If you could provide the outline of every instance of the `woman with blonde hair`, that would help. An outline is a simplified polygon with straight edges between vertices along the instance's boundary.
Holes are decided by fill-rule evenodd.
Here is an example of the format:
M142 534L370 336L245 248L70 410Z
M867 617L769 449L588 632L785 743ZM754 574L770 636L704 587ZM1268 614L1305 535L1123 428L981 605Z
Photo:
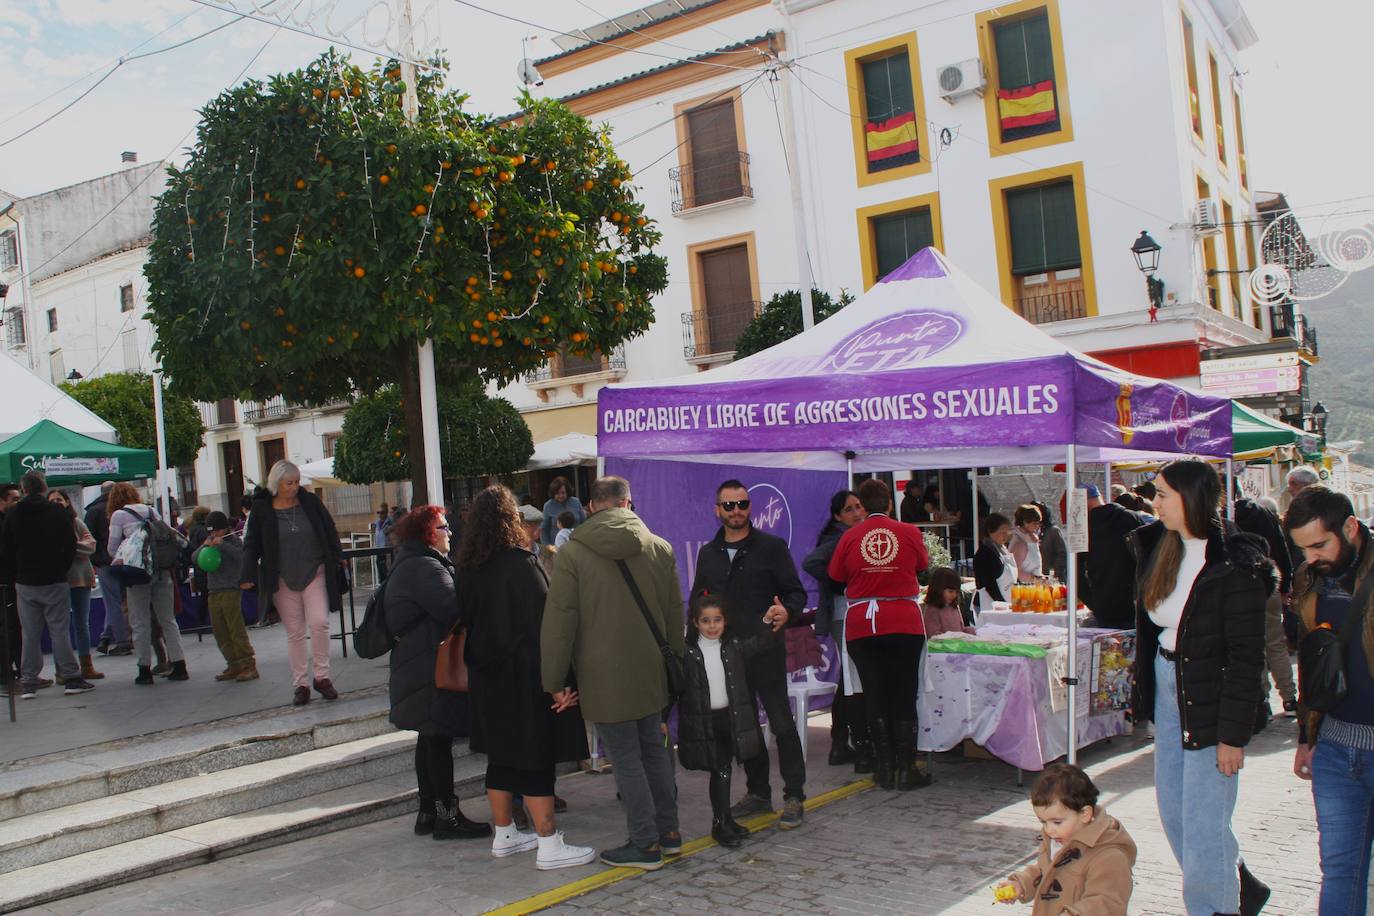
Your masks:
M258 590L259 614L276 610L285 626L294 687L292 705L308 704L311 686L328 701L339 698L330 678L329 655L330 644L329 613L342 611L342 552L335 524L322 500L302 488L300 470L295 464L282 458L269 471L266 491L255 495L246 530L240 588Z
M149 582L125 586L125 594L133 637L138 673L134 683L147 686L155 683L152 666L154 618L161 629L171 667L168 679L174 681L189 680L178 624L175 619L174 590L176 586L171 569L151 569ZM114 567L122 564L117 555L121 543L152 519L161 519L154 507L141 503L137 490L128 482L119 482L111 490L108 502L109 535L108 549Z

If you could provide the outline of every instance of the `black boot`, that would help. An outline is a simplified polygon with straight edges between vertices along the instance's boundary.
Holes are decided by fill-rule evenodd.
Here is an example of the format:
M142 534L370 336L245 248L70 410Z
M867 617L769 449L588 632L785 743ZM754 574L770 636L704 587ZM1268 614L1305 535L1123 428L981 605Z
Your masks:
M155 684L151 666L143 665L139 665L137 668L138 673L134 684L143 685L151 685Z
M929 776L919 770L916 763L917 753L916 721L902 721L894 723L895 769L895 786L900 792L927 787L931 781Z
M889 790L895 788L895 763L894 750L888 720L880 718L869 719L869 729L874 757L874 781L881 788Z
M712 838L723 847L736 848L740 846L742 841L742 833L748 833L734 821L730 811L731 775L729 762L719 766L710 774L709 791L713 817L711 832Z
M189 673L188 673L185 660L182 660L171 663L171 671L168 677L168 681L185 681L189 680Z
M448 804L436 800L434 807L436 814L432 836L436 840L481 838L491 836L493 830L489 824L470 820L461 811L456 799L450 799Z
M435 808L433 802L421 797L414 827L415 836L424 836L432 834L436 823Z
M1243 862L1238 865L1240 881L1240 916L1255 916L1260 913L1270 897L1271 889L1251 873Z
M840 693L834 697L831 707L831 728L830 732L831 746L828 757L828 765L837 766L852 762L854 757L850 742L850 730L846 714L848 710L844 702L844 696Z
M874 767L873 749L869 736L866 712L862 703L863 698L860 694L849 697L840 697L839 702L845 703L845 718L849 724L850 741L854 750L853 766L855 775L872 774Z

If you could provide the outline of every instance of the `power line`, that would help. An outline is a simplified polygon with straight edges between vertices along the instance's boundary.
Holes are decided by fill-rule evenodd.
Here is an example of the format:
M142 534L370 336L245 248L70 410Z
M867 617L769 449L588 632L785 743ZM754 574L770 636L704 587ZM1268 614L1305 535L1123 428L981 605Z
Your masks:
M19 280L27 279L51 263L91 232L113 213L154 175L159 173L160 168L151 168L136 184L107 211L88 227L42 263L25 271ZM278 26L238 73L229 81L231 85L239 81L249 70L285 26ZM196 130L199 125L193 125L177 142L167 155L158 161L155 165L164 166Z
M246 18L245 14L235 14L238 18L232 19L206 31L171 45L143 53L119 57L113 66L93 84L69 102L47 117L8 139L0 142L1 149L37 130L66 112L90 94L126 64L177 49L215 33Z
M637 177L661 161L679 150L691 140L691 133L687 130L683 140L661 155L646 165L642 166L632 173L632 177ZM744 96L750 89L760 81L765 74L761 72L755 77L740 88L740 99ZM731 89L725 90L721 95L733 90Z
M431 62L407 59L387 49L376 49L350 43L340 38L324 35L274 19L248 13L238 13L227 9L209 0L190 0L199 5L224 12L232 12L242 18L246 18L333 44L345 47L372 55L377 55L410 63L419 68L429 70L437 69Z
M610 42L590 38L586 35L564 31L543 24L479 5L468 0L451 0L455 3L483 13L543 31L566 37L575 38L593 44L611 47L621 51L648 56L677 63L689 63L729 70L756 72L756 68L738 66L713 62L708 60L675 57L638 48L631 48ZM720 52L711 51L702 56L714 55ZM204 4L207 0L193 0ZM769 56L763 52L759 51L762 56Z

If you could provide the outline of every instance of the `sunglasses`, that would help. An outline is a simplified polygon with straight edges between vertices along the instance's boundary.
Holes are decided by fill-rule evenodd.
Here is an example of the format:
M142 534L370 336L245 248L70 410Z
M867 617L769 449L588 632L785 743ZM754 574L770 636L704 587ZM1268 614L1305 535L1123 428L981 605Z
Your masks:
M737 509L748 510L751 504L751 500L746 499L741 500L723 501L718 504L724 511L729 512Z

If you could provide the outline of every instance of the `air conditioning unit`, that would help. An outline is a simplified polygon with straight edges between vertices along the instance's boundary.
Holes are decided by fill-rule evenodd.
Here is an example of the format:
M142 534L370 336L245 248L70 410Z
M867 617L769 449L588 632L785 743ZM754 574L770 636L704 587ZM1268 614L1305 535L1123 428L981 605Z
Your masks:
M1217 202L1210 197L1196 202L1193 225L1196 234L1201 237L1221 235L1222 229L1220 224L1219 209Z
M986 84L986 79L980 59L975 58L937 68L937 80L941 97L952 103L954 99L974 92L981 96Z

